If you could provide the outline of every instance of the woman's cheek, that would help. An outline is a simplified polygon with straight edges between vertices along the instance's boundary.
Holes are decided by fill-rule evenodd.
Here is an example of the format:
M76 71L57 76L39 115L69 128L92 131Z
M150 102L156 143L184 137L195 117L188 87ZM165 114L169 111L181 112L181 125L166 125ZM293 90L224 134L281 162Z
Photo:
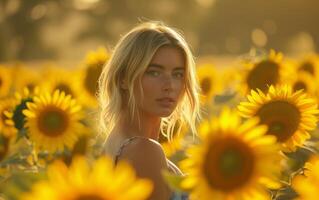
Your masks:
M155 78L153 78L145 77L142 82L142 83L144 90L145 91L149 92L150 91L154 91L155 88L159 86L161 82Z

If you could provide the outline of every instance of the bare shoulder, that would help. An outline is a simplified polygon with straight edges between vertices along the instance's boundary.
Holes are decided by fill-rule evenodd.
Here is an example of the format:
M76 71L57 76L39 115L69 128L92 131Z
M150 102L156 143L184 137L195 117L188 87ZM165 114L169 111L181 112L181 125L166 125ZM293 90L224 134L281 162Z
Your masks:
M161 146L157 141L145 138L136 138L128 143L123 149L119 158L121 160L127 160L132 166L135 169L137 176L149 179L154 183L154 189L149 199L156 200L165 200L170 198L171 192L164 180L162 176L162 169L168 169L166 158L163 150Z
M130 143L126 145L121 154L120 159L125 159L132 163L133 165L150 167L151 168L165 167L166 169L167 165L166 158L163 150L160 144L156 141L151 139L145 138L135 138L135 139L130 142Z

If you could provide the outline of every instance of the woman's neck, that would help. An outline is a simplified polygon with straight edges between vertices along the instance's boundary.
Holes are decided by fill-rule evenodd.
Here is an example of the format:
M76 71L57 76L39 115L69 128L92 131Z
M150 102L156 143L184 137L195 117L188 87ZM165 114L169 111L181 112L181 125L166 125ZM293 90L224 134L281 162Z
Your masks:
M121 116L118 125L114 128L117 130L121 133L127 137L131 137L136 136L145 137L153 139L157 141L159 136L160 128L160 121L161 121L160 117L156 117L148 115L144 113L139 113L140 119L140 124L136 118L133 119L133 122L130 118L128 112L124 112Z

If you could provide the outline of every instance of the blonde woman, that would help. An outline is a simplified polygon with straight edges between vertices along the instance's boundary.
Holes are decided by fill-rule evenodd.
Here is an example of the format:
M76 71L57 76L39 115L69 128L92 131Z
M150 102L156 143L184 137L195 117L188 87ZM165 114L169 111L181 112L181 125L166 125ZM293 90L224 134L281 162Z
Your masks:
M194 134L196 132L195 123L199 118L198 84L196 80L194 60L191 51L182 36L175 30L159 22L148 22L138 25L121 38L115 47L111 57L101 74L99 81L99 91L98 96L101 109L100 122L103 132L107 134L107 139L105 145L105 153L113 157L115 164L120 160L127 160L135 169L138 176L152 180L154 184L154 189L150 199L155 200L178 199L188 199L171 191L165 183L161 173L162 169L167 169L174 173L182 175L178 167L166 158L162 148L158 141L159 133L171 137L173 129L178 130L186 123Z

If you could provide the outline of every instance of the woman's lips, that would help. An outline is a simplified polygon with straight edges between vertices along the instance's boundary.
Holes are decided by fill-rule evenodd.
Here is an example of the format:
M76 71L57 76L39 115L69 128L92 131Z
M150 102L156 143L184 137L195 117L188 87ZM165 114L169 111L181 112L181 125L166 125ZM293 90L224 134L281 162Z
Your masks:
M156 100L160 103L159 104L165 107L171 107L173 104L174 106L175 100L171 98L161 98Z

